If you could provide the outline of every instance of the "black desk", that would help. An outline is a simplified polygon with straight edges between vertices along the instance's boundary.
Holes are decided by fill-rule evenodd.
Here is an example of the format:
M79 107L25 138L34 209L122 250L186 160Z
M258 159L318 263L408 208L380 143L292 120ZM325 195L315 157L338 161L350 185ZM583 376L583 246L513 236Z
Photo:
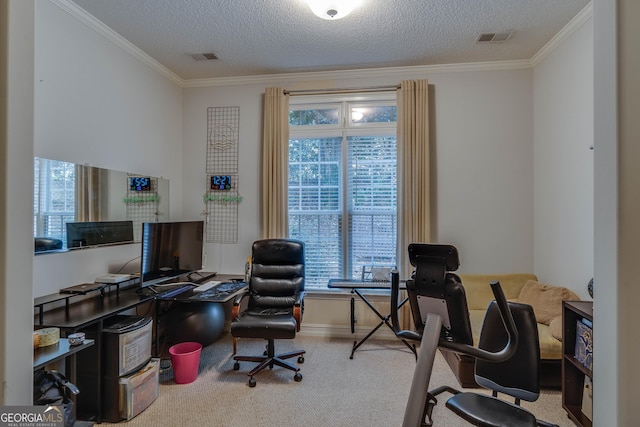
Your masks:
M352 335L355 331L355 324L357 320L355 316L355 294L376 314L380 321L366 336L359 341L354 341L353 347L349 359L353 359L355 351L365 342L381 327L385 324L395 334L393 327L390 322L391 314L383 315L377 310L361 291L361 289L376 290L390 290L391 286L390 281L369 281L345 279L329 279L328 288L346 289L350 289L352 295L350 303L350 322ZM405 339L399 338L414 354L417 359L417 353L414 345L408 343ZM405 298L399 303L398 308L402 307L409 299ZM403 280L400 284L400 289L406 289L406 284Z
M137 286L118 291L107 291L89 298L79 299L73 302L66 301L65 307L58 307L51 310L39 312L34 320L35 325L43 327L58 327L62 329L74 331L79 330L100 322L107 318L145 303L151 302L156 298L152 295L143 295L136 293ZM73 297L73 295L63 295L64 299Z
M208 291L197 293L192 290L188 290L175 296L167 297L163 296L162 291L158 291L159 293L154 297L159 301L170 301L186 303L202 302L221 303L225 303L233 299L237 295L243 292L247 289L248 285L244 282L244 278L241 278L237 275L219 274L210 279L221 283L220 285L233 282L243 283L243 286L239 287L236 291L222 295L210 295L210 291L214 289L213 287Z
M71 346L66 338L61 338L59 342L56 344L44 347L40 347L34 350L34 356L33 369L36 370L41 368L48 364L71 357L71 367L70 372L67 373L70 382L75 383L76 378L75 363L75 353L94 345L94 340L85 339L83 343L75 346Z
M38 327L59 327L63 336L78 331L90 331L96 335L94 342L96 354L102 355L102 334L105 321L113 316L135 308L141 305L158 301L178 302L183 303L196 302L225 303L233 298L244 289L238 291L223 298L200 299L196 300L188 299L194 293L190 291L171 298L164 298L159 294L155 294L150 291L146 292L139 292L139 285L133 280L122 286L110 286L97 289L84 295L78 294L55 294L41 297L34 299L34 325ZM221 274L210 277L200 271L201 279L196 281L214 280L222 282L240 277L237 275L227 275ZM96 394L96 401L101 402L103 397L102 392L101 375L97 375ZM98 373L102 372L102 357L95 357L95 368ZM157 328L158 324L158 304L156 304L156 348L155 354L159 353ZM102 423L102 411L99 404L95 416L98 423ZM176 281L192 281L196 278L187 277L175 278ZM46 311L43 307L59 305Z
M136 293L138 286L134 285L124 289L117 288L101 289L86 296L70 294L56 294L36 299L33 305L38 309L34 317L34 325L41 327L58 327L65 335L78 331L90 329L95 331L95 350L98 355L102 355L102 334L104 321L115 315L134 308L140 305L154 301L154 296L147 296ZM96 401L102 402L102 392L101 375L97 375ZM65 299L65 305L48 310L43 310L44 305L53 303ZM102 362L101 357L95 357L95 368L97 372L102 372ZM98 423L102 423L102 412L99 405L95 416Z
M160 357L162 354L160 347L160 323L159 319L163 317L163 308L161 303L177 304L190 304L207 303L224 304L232 300L238 295L246 291L248 285L241 280L245 280L237 275L219 274L210 279L221 283L217 286L232 282L237 282L239 286L235 291L222 294L214 295L214 288L204 292L197 293L192 290L187 290L177 295L168 297L164 296L161 290L155 297L158 302L156 306L155 341L156 357ZM168 287L164 292L168 291L172 287Z

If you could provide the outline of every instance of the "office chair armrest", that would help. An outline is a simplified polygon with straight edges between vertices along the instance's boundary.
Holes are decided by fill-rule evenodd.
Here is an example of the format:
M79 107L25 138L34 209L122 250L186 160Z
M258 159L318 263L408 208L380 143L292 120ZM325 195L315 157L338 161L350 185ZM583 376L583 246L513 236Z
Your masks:
M296 299L294 303L293 312L293 316L297 323L296 332L299 332L300 330L302 319L304 308L304 298L305 292L303 291L296 295Z
M241 310L241 307L243 299L249 296L249 290L247 289L241 293L236 296L233 301L232 311L231 316L231 320L237 319L239 315Z

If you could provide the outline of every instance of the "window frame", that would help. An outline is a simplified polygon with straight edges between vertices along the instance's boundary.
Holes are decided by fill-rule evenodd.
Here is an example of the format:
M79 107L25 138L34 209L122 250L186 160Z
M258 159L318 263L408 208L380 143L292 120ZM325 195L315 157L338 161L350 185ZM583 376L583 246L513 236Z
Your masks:
M340 208L338 212L342 219L341 241L342 265L343 275L350 276L353 270L351 255L351 239L349 223L351 211L347 200L348 194L347 188L348 172L347 164L348 154L348 146L347 142L350 137L393 137L396 141L396 156L398 152L397 141L397 100L395 92L380 92L374 93L330 95L313 95L296 97L295 102L290 101L289 110L324 109L331 106L338 108L338 114L342 119L336 124L308 125L289 125L289 140L312 138L325 138L338 137L342 139L339 178L339 192ZM367 107L379 107L382 106L392 106L396 108L396 121L372 123L373 122L359 123L350 120L353 109ZM335 291L325 285L308 287L315 292ZM395 221L396 227L395 238L398 239L398 226L400 219L396 198ZM396 158L396 192L397 188L397 156Z

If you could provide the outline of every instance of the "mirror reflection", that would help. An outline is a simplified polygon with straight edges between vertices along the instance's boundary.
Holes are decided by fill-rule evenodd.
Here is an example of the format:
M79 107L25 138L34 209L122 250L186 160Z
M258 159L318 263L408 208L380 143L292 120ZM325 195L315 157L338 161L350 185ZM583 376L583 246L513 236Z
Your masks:
M113 170L36 157L34 161L34 245L36 253L42 253L111 244L141 241L142 222L169 221L169 180L140 174Z

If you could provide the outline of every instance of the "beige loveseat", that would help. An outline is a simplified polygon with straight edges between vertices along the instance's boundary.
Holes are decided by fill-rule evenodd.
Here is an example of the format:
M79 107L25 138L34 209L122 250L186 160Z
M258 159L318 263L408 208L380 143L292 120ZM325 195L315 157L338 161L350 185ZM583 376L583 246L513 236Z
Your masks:
M561 382L562 332L562 300L579 300L577 295L566 288L539 283L536 276L532 274L503 274L493 275L461 274L460 277L465 290L475 346L477 344L487 306L494 299L489 283L498 280L507 299L532 305L538 324L542 367L541 382L544 387L559 387ZM456 376L462 387L477 387L474 377L474 368L475 362L473 357L458 354L445 349L441 349L442 354Z

